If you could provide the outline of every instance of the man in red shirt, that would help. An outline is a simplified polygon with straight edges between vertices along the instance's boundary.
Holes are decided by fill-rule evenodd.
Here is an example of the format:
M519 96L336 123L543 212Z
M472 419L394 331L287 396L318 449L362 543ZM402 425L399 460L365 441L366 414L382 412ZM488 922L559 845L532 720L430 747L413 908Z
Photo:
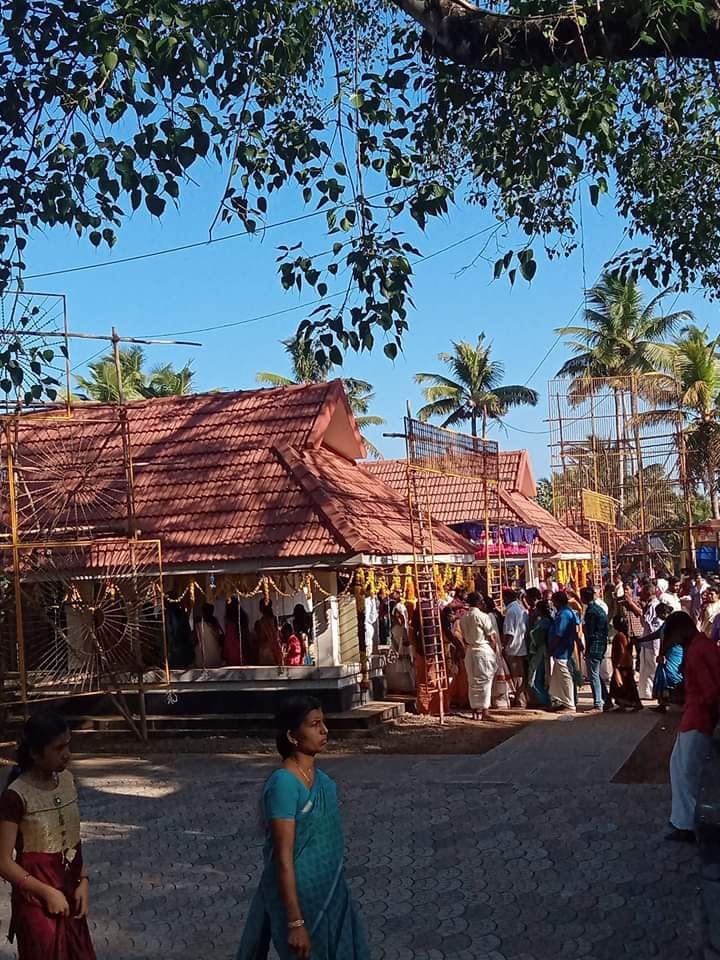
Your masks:
M702 633L698 633L692 641L686 653L683 670L684 674L685 701L682 719L670 761L672 800L670 823L672 830L667 839L682 841L695 841L695 811L703 765L709 751L713 731L720 717L720 649L717 643Z

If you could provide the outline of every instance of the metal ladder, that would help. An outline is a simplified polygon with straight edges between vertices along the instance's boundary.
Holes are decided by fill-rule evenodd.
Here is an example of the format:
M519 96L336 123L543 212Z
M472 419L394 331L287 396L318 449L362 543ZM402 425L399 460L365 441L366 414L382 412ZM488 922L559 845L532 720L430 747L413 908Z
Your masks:
M426 677L424 682L418 682L418 699L427 698L428 702L437 693L440 721L444 719L443 693L448 689L448 678L440 615L438 591L434 575L434 550L430 504L426 476L408 465L408 480L409 508L419 620L420 636L426 667Z

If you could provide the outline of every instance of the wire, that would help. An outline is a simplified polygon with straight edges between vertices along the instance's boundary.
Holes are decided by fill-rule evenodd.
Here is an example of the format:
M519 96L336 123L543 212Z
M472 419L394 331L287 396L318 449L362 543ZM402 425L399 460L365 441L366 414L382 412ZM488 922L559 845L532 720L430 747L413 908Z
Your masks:
M524 385L528 386L535 376L543 366L562 338L562 334L558 333L555 339L542 358L525 380ZM583 230L582 251L583 264L582 268L584 284L583 297L568 321L569 324L574 320L580 310L586 305L587 293L585 277L584 246L584 232ZM611 260L615 257L625 237L625 230L615 248L608 259Z
M200 328L187 329L179 331L168 331L147 335L151 337L174 337L191 334L203 333L245 325L276 317L331 301L345 295L344 290L336 293L272 312L236 321L231 321ZM434 258L497 228L497 223L490 226L451 243L431 253L419 256L413 263L421 263Z
M226 235L221 237L198 241L116 259L86 264L39 273L26 275L23 279L28 280L58 276L140 261L184 251L208 246L229 240L257 234L279 227L305 221L326 213L346 208L348 204L344 203L329 207L324 207L314 211L261 226L258 230L245 230ZM408 184L400 187L385 190L369 196L365 199L370 200L396 193L401 190L408 189Z
M525 434L531 435L544 436L550 433L550 429L542 430L530 430L518 427L503 421L503 426L508 429Z

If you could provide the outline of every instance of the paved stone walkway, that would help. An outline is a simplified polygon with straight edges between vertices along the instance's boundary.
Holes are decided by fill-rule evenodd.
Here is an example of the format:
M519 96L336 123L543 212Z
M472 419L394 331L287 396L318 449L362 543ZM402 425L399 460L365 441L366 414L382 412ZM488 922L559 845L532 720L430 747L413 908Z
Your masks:
M329 760L323 765L340 783L348 840L348 874L369 928L373 960L546 960L557 958L682 960L697 955L697 867L694 849L662 843L669 800L666 787L614 785L608 780L648 729L648 718L610 716L534 725L485 757L434 758L371 756ZM239 757L184 756L168 763L109 759L78 761L89 866L93 876L93 929L99 960L232 960L248 904L259 875L262 842L257 812L259 786L270 767ZM8 925L7 899L0 903L3 937ZM14 957L14 951L3 942L0 958ZM546 759L531 767L539 749Z

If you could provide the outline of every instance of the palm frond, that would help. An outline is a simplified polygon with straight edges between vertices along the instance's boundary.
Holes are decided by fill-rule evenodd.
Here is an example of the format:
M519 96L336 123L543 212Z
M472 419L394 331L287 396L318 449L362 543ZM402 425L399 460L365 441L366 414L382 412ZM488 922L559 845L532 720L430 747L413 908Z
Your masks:
M290 378L285 376L269 372L261 372L256 375L256 382L260 384L264 384L276 387L287 386L293 385L294 381Z
M539 400L539 393L536 391L523 385L506 385L495 389L494 394L504 407L524 405L536 406Z
M421 421L426 421L434 417L443 417L456 411L458 407L457 402L451 398L438 399L425 405L418 410L417 415Z
M383 426L386 422L385 418L374 415L366 415L364 416L359 416L355 417L356 424L361 432L368 426Z

